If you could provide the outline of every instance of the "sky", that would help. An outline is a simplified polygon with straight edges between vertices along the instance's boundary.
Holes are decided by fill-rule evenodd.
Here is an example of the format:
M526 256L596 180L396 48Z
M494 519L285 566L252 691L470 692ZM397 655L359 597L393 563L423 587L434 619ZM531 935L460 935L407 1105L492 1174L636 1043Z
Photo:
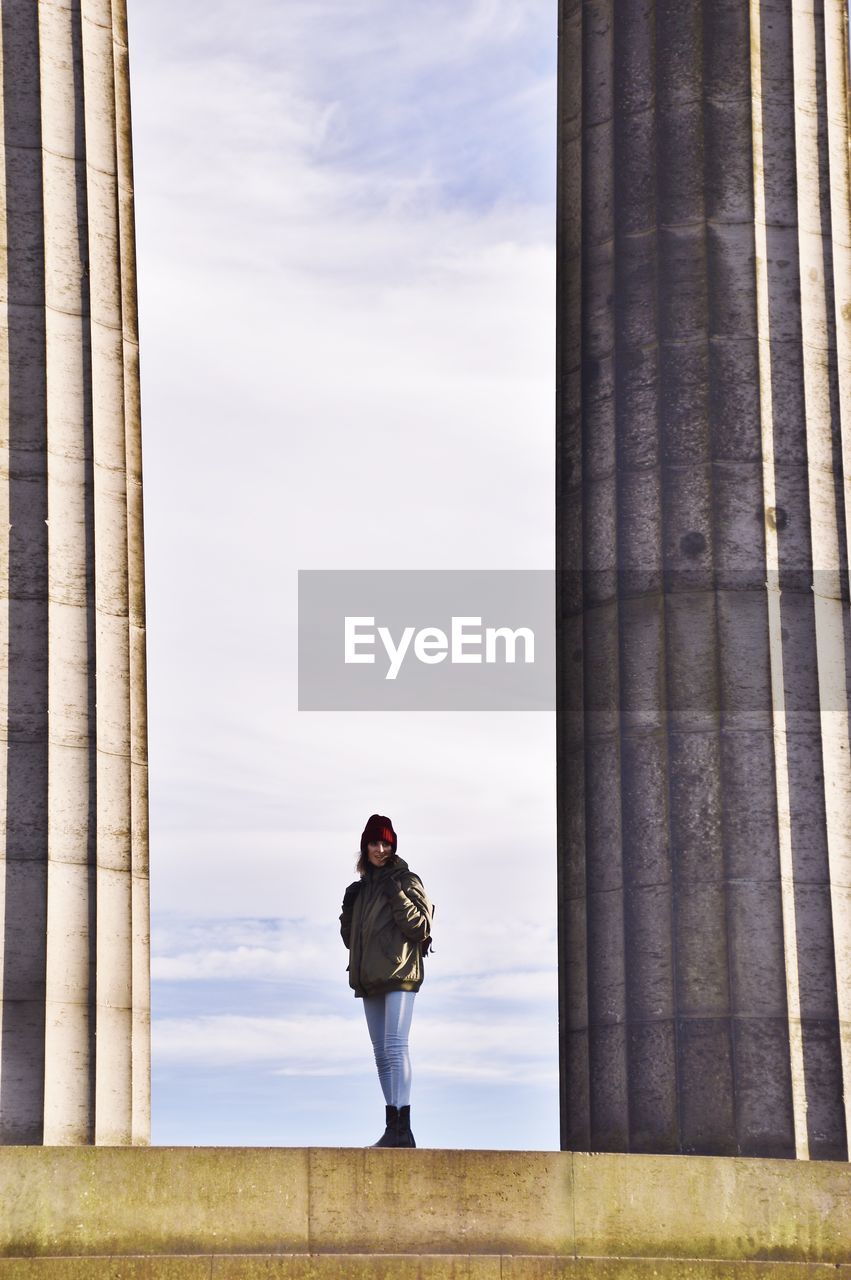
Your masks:
M411 1037L413 1130L421 1147L557 1149L558 1133L554 712L306 712L297 710L297 572L301 569L552 569L554 561L554 267L556 6L547 0L129 0L142 372L151 819L153 1136L154 1144L368 1146L383 1132L384 1109L361 1004L348 987L338 916L368 814L391 816L403 855L435 901L434 946L416 1002Z

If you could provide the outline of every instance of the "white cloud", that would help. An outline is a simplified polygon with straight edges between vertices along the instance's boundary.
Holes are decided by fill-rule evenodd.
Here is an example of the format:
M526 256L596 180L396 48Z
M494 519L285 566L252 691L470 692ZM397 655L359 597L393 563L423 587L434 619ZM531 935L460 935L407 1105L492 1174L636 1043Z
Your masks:
M263 1064L281 1074L333 1076L374 1072L369 1038L359 1006L350 1018L324 1014L276 1018L226 1015L157 1019L153 1025L153 1051L159 1064L195 1064L200 1067ZM554 1028L544 1019L532 1017L498 1017L461 1022L419 1013L415 1010L410 1042L412 1065L417 1075L494 1082L552 1083L553 1077Z
M328 992L348 994L347 953L339 935L336 914L326 918L264 919L170 917L158 915L152 933L152 978L159 982L300 982L311 988L314 999ZM465 899L450 901L435 926L435 949L426 961L426 985L432 998L440 1004L491 1001L546 1005L554 1011L557 996L555 927L552 918L537 919L526 902L517 902L508 926L502 916L477 920L472 929Z
M400 853L421 876L436 905L436 945L441 946L449 925L461 936L476 937L491 924L499 930L499 946L511 946L514 935L532 947L521 920L552 929L555 918L555 813L548 802L554 786L552 716L514 713L468 716L430 714L422 729L415 718L402 715L322 715L276 729L276 700L271 698L244 715L251 728L243 733L235 705L223 726L201 720L205 733L186 757L162 743L160 794L153 800L152 889L155 912L173 911L184 915L305 917L317 928L335 928L344 887L352 881L362 823L378 806L397 822ZM203 700L198 702L199 718L207 715Z
M152 961L152 976L155 980L176 981L191 981L221 979L226 981L252 979L263 980L289 978L307 973L314 977L326 954L316 946L297 953L288 950L241 946L230 950L200 950L180 953L173 956L155 956Z
M155 954L152 960L152 979L163 982L242 982L246 981L314 983L321 992L323 984L335 983L342 992L346 980L340 958L345 952L335 953L314 943L298 949L287 946L276 947L240 946L228 949L206 948L180 951L172 955ZM439 961L433 956L427 966L430 974L429 987L442 1002L452 1001L459 1002L472 996L477 1002L492 1001L532 1004L543 1002L553 1005L557 997L557 975L555 966L515 970L473 971L465 977L447 976L433 972Z
M460 977L434 978L432 983L443 1000L461 1001L474 994L477 1001L498 1001L504 1003L525 1004L529 1006L540 1003L547 1006L545 1011L551 1018L556 1005L558 990L557 969L554 963L546 967L518 969L477 974L472 979Z
M182 0L145 0L130 12L142 350L155 979L176 983L274 981L348 992L336 919L364 818L378 808L400 827L400 848L436 900L435 947L428 973L434 1019L418 1050L433 1072L550 1080L555 1060L555 913L554 716L546 714L299 714L296 709L296 572L298 568L547 568L553 563L554 7L546 0L440 0L402 6L395 0ZM350 1024L302 1017L295 1006L284 1020L158 1019L154 1034L159 1061L268 1061L281 1072L362 1071L364 1052L334 1047ZM452 1048L455 1011L469 988L489 1004L495 1021L475 1026L475 1044ZM501 1035L541 1046L524 1059L500 1054ZM524 998L533 1021L511 1021Z

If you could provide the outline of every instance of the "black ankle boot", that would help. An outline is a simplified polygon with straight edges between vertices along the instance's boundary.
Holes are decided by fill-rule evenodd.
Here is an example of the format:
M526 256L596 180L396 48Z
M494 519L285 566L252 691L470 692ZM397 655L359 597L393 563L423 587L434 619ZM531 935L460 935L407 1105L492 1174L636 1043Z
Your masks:
M392 1105L386 1105L386 1126L383 1136L372 1146L377 1147L395 1147L399 1145L398 1137L399 1131L399 1112L398 1108Z
M410 1125L410 1105L399 1107L398 1116L398 1139L396 1145L401 1147L416 1148L416 1143Z

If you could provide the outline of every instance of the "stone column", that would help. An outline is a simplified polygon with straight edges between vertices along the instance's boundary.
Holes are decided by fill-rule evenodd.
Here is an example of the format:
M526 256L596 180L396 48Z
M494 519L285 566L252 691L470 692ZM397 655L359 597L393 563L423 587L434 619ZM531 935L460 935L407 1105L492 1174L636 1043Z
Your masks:
M61 1145L147 1143L150 1126L149 938L145 642L138 350L125 0L0 0L2 22L0 157L0 280L0 422L2 426L0 626L0 798L4 844L0 873L0 1013L0 1142Z
M563 1148L847 1159L851 1099L851 768L849 754L851 392L847 20L844 0L562 0L560 6L557 500L559 889Z

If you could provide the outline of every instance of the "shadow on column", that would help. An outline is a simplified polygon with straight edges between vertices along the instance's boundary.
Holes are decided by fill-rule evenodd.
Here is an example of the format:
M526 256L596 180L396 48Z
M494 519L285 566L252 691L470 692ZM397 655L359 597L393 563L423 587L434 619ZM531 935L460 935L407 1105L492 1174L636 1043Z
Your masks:
M776 507L769 515L778 536L791 842L798 979L803 1040L803 1060L809 1152L810 1158L846 1160L848 1152L845 1125L824 783L821 692L819 688L813 590L814 573L809 494L807 421L804 382L797 186L801 166L796 153L791 11L786 5L765 3L762 7L761 37L768 289L776 492ZM831 245L822 34L820 48L819 157L822 225L826 253ZM838 449L839 425L834 401L831 428ZM840 546L844 546L844 519L839 506Z
M3 4L3 83L6 161L9 400L8 722L7 727L5 910L3 930L2 1056L0 1060L0 1142L38 1145L43 1137L48 748L47 690L48 666L46 414L43 221L37 5L20 2Z

